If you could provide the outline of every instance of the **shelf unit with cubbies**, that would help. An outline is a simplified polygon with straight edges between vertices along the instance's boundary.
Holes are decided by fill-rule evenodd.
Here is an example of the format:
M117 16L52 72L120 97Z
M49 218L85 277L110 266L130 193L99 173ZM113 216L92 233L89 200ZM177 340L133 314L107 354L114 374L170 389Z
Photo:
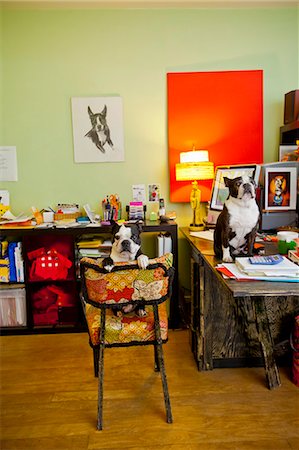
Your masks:
M71 228L64 228L0 229L1 239L21 242L24 262L24 283L0 283L0 312L2 299L8 297L6 302L9 314L14 314L14 310L22 304L24 310L22 323L14 322L0 322L0 328L1 334L27 334L50 333L77 332L86 330L86 326L80 298L80 290L79 265L80 257L77 244L84 236L98 236L108 240L111 236L112 227L106 225L94 227L83 226ZM174 256L175 277L173 287L173 295L170 304L169 323L171 328L176 328L180 325L178 302L178 274L177 270L178 258L177 223L162 223L158 222L145 222L141 232L152 233L168 232L172 239L172 252ZM60 265L55 268L49 264Z

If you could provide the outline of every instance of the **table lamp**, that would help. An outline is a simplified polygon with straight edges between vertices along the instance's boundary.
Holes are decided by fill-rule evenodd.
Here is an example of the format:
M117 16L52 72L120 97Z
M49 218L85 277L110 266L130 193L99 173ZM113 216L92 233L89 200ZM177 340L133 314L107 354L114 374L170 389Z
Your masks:
M197 180L209 180L214 178L214 164L209 161L208 150L197 150L193 147L193 151L184 152L180 153L180 163L176 163L176 181L192 181L192 188L190 196L190 202L193 212L193 217L189 229L192 231L196 231L203 227L203 223L201 215L201 191L199 188Z

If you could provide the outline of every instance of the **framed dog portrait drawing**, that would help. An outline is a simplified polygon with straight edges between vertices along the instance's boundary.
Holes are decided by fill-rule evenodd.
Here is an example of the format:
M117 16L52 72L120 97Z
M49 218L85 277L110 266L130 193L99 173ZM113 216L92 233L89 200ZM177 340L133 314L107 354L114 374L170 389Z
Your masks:
M71 99L73 131L74 153L75 162L79 163L102 162L115 162L124 161L124 143L123 120L123 109L121 97L115 96L111 97L74 97Z
M211 200L210 205L210 209L222 211L224 203L227 198L229 193L228 189L225 185L224 181L224 177L228 178L233 179L237 177L246 175L252 177L258 186L260 171L260 165L251 164L247 165L217 166L215 176L212 188Z
M265 211L275 211L294 210L296 209L297 171L295 167L275 167L271 168L265 168Z

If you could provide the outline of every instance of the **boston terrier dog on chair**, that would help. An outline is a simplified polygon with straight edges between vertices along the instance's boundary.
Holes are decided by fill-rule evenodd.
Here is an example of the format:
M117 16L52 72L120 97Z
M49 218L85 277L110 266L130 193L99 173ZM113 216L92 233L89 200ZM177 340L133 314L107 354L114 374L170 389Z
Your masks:
M92 127L91 129L85 136L90 138L92 141L101 152L104 153L106 152L104 145L107 143L113 150L113 143L110 137L110 130L107 121L106 117L107 113L107 106L105 105L102 111L98 113L93 113L90 107L88 105L88 112Z
M141 247L141 241L140 237L141 227L137 224L122 224L121 226L114 222L112 233L112 248L110 257L104 258L102 265L107 271L111 271L115 262L123 262L137 260L139 268L146 269L149 263L149 259L146 255L142 254ZM144 308L138 305L137 307L131 304L121 307L122 312L127 313L135 310L137 315L141 317L147 316ZM114 310L118 316L121 312Z
M225 186L229 188L229 195L224 203L224 207L217 220L214 235L214 251L217 258L221 259L225 262L232 262L236 256L249 256L253 254L253 247L255 240L260 215L259 208L256 201L256 186L253 178L244 175L233 179L224 177Z

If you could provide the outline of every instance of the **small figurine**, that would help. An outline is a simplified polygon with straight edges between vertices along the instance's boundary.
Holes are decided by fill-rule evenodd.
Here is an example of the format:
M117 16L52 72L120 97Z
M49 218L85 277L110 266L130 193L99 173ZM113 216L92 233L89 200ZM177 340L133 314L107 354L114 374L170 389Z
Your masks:
M190 203L193 210L193 219L191 224L190 227L196 227L194 228L202 227L203 225L201 217L201 192L198 186L198 185L197 181L193 181L192 184L192 189L190 197Z

